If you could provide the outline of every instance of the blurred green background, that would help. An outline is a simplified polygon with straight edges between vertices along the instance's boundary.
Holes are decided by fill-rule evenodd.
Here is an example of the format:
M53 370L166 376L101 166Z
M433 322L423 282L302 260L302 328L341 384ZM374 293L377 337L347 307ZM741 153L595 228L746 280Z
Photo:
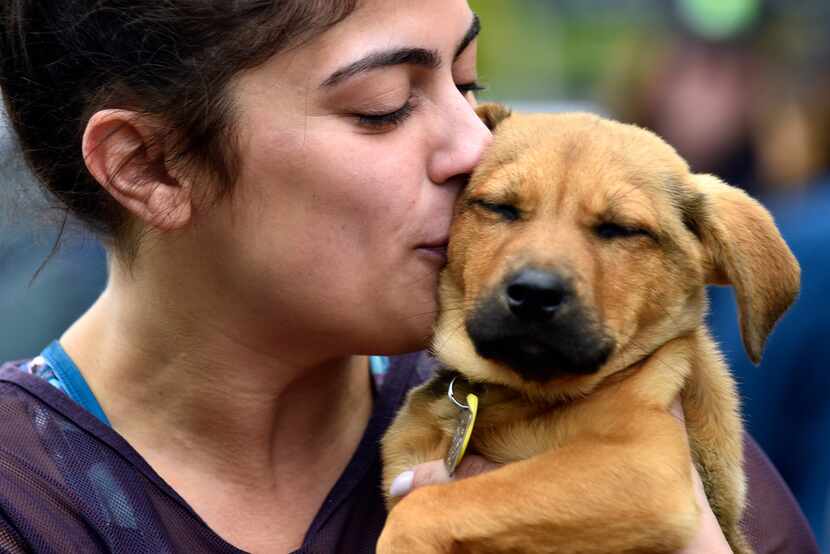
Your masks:
M639 0L470 0L470 4L480 16L485 30L479 45L480 71L485 81L491 85L491 95L498 98L549 101L553 99L600 100L608 75L620 72L620 63L628 66L637 57L641 63L658 57L664 47L681 33L695 34L700 38L724 42L737 38L751 38L762 51L758 53L791 70L795 76L827 63L830 40L830 3L825 0L806 0L761 2L757 0L701 0L695 1Z

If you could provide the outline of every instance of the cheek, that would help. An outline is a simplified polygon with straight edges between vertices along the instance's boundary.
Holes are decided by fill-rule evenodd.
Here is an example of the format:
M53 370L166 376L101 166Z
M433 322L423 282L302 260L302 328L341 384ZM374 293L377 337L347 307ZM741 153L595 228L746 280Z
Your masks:
M662 304L666 289L670 282L666 267L658 253L651 250L635 250L610 245L598 249L598 260L596 276L597 305L605 326L619 336L627 335L635 331L638 326L646 324L657 317L663 308Z
M370 137L341 132L326 132L312 129L294 136L263 136L247 153L246 166L240 188L233 198L238 208L235 218L241 224L235 242L247 245L242 264L262 273L263 287L292 290L292 305L314 311L319 319L331 320L331 326L359 331L380 326L389 334L398 329L423 341L432 324L432 317L416 318L412 315L434 313L438 266L422 259L414 250L437 212L445 210L443 221L448 220L452 205L426 181L424 156L410 145L404 149L397 137ZM281 296L275 301L285 303Z
M492 228L484 227L470 215L462 215L455 223L451 232L451 240L448 253L449 259L449 268L458 284L464 292L465 304L472 309L480 297L492 292L503 272L504 257L500 253L500 245L504 239Z
M247 193L244 203L253 207L253 216L263 228L278 229L283 237L314 244L316 248L330 248L336 254L352 254L379 241L394 243L391 239L404 232L417 203L423 172L418 172L413 162L394 148L388 148L381 142L342 133L338 135L309 130L303 133L286 133L268 135L249 151L244 178Z
M619 338L632 337L640 330L652 328L668 319L675 321L677 326L684 325L683 314L696 313L695 304L699 307L702 276L697 260L700 255L687 249L628 251L609 249L601 255L601 276L598 283L601 304L605 311L603 319L607 328Z

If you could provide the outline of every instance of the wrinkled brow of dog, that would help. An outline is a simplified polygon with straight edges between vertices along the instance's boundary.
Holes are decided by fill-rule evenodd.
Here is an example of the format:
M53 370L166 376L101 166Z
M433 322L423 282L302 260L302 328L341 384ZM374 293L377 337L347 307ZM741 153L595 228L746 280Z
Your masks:
M701 229L705 216L705 197L701 192L694 191L674 180L671 180L666 188L670 199L673 205L680 213L683 223L696 237L701 238Z

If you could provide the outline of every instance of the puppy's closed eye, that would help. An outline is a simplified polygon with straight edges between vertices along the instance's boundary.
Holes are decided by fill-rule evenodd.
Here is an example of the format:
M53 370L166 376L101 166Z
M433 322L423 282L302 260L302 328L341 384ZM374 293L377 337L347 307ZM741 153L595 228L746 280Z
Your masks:
M494 214L506 221L518 221L521 217L521 211L516 207L510 204L490 202L482 199L471 199L471 205L482 209L490 214Z
M648 229L641 227L625 225L611 222L598 223L594 230L597 236L605 240L610 240L635 237L641 237L654 238L654 234Z

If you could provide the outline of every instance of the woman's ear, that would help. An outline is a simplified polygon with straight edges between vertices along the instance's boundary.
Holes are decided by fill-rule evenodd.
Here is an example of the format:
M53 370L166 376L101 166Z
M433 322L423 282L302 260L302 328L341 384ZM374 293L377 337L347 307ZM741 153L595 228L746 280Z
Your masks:
M484 103L479 105L475 108L476 112L479 117L485 124L490 131L494 131L500 123L512 115L512 111L505 105L497 103Z
M742 190L728 185L711 175L692 175L692 187L703 196L695 223L705 250L707 283L730 285L734 287L737 299L742 337L748 355L754 363L759 363L767 338L777 321L795 300L800 289L800 266L781 236L769 212Z
M82 149L87 169L100 185L120 204L134 216L149 226L162 230L175 230L186 226L190 221L192 213L192 195L189 183L179 180L170 173L162 141L163 133L147 119L132 111L116 109L109 109L94 113L87 125L83 138Z

